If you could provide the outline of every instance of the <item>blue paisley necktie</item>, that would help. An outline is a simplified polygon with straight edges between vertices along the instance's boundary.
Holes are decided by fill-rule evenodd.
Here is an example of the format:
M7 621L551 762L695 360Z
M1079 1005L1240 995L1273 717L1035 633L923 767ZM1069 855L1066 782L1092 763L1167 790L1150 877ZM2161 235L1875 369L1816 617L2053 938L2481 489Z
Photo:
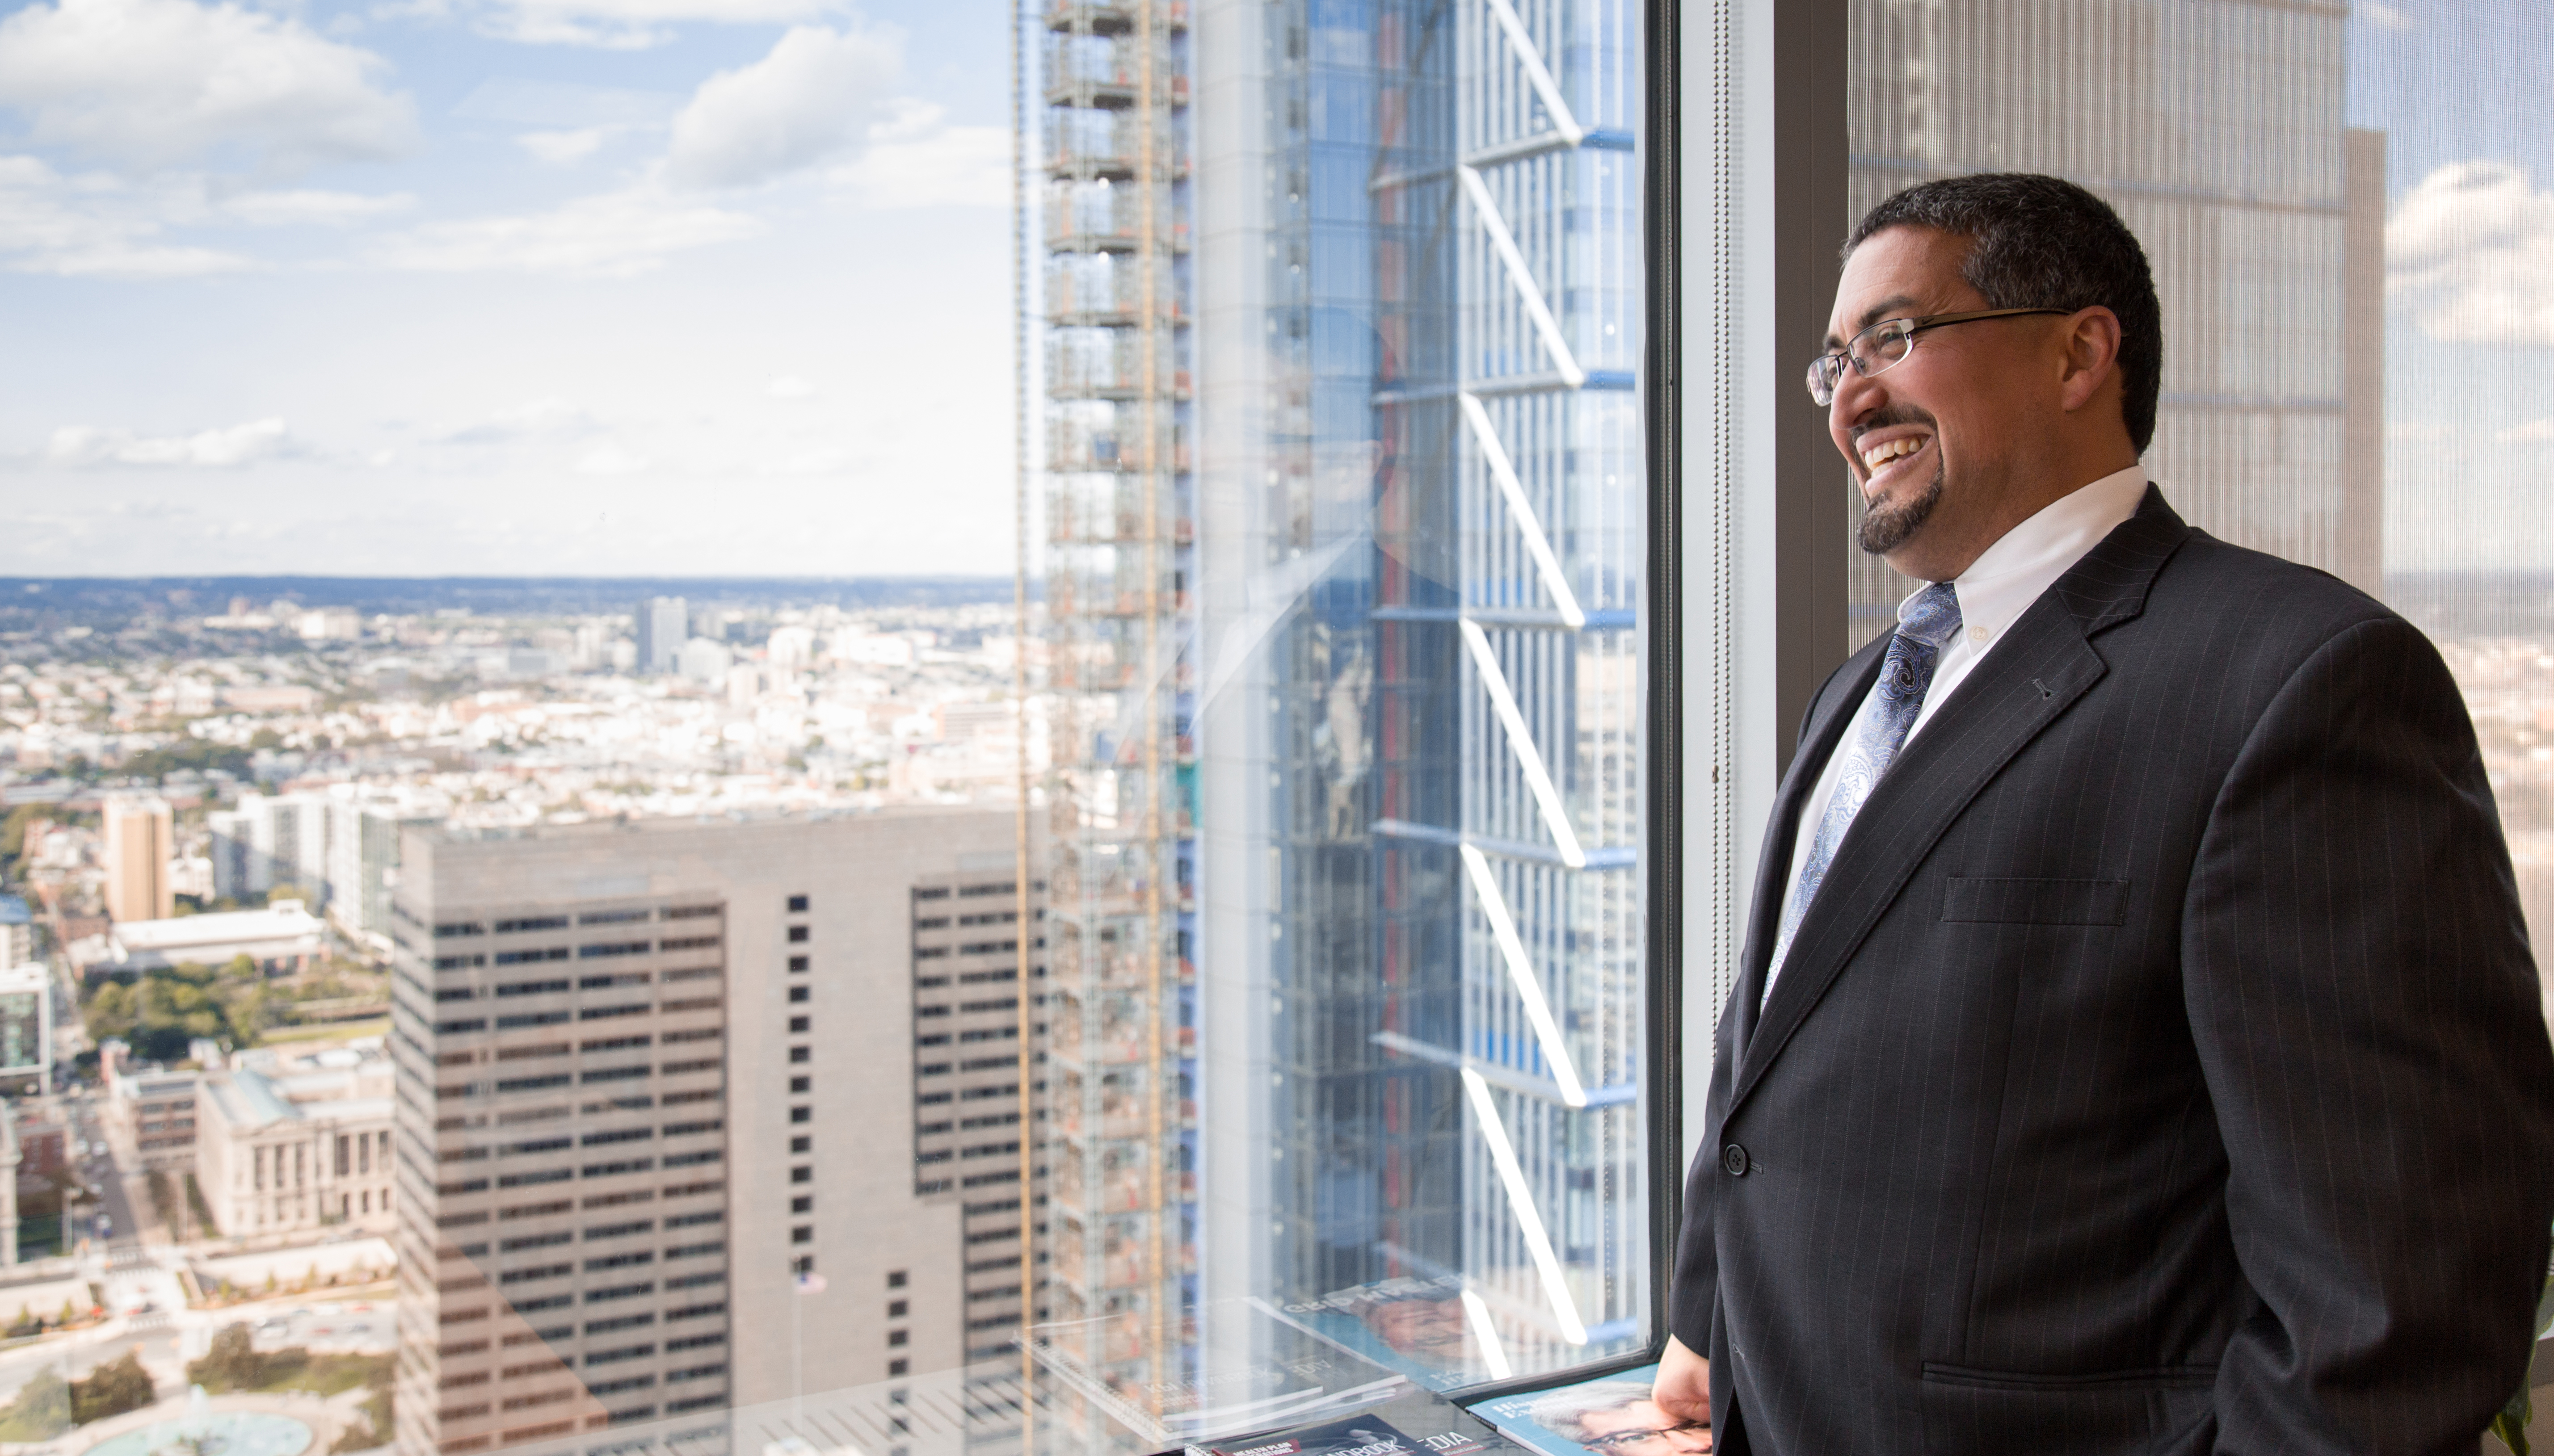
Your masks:
M1860 733L1844 747L1845 757L1793 895L1785 910L1766 980L1767 997L1802 919L1852 822L1902 748L1925 701L1941 651L1961 626L1960 609L1951 583L1934 583L1909 599L1900 609L1900 623L1889 644L1876 689L1877 701Z

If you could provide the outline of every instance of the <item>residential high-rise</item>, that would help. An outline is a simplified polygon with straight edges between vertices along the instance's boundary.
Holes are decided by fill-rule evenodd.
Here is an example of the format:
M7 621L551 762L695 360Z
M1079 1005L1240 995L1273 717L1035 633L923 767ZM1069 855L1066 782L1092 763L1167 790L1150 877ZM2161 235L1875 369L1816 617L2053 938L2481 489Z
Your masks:
M685 599L678 597L657 597L641 601L634 615L638 670L642 673L664 673L674 671L676 654L691 634L690 613Z
M108 915L116 921L164 920L174 912L168 864L174 852L172 806L157 796L109 796L102 807L103 898Z
M348 826L332 814L332 799L325 793L303 792L280 795L242 794L233 809L207 815L215 896L245 903L258 902L280 888L289 889L316 911L326 905L332 890L332 832Z
M1019 1323L1021 1029L1014 825L1010 811L927 810L838 817L557 827L512 833L409 829L394 908L403 1295L399 1445L410 1454L568 1442L571 1436L956 1368L1003 1347Z
M391 904L399 866L400 838L404 828L436 824L449 807L440 795L406 790L376 791L356 785L334 785L328 793L326 916L345 936L385 955L391 949Z
M1885 195L1924 178L1978 170L2041 170L2081 181L2116 207L2147 248L2163 307L2164 365L2156 433L2145 465L2186 519L2223 537L2328 570L2374 593L2382 586L2384 138L2345 127L2345 5L2262 6L2231 0L2099 0L2056 8L2021 0L1854 0L1848 10L1849 211L1837 234ZM1849 572L1853 646L1886 628L1913 584L1855 549ZM1839 461L1838 478L1858 521L1861 505Z

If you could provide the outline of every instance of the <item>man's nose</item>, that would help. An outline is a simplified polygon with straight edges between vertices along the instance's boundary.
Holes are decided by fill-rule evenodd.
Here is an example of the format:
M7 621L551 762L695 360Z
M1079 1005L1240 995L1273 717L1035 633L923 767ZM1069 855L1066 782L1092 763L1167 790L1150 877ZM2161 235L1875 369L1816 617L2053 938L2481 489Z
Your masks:
M1847 436L1855 423L1885 400L1886 388L1880 381L1865 378L1849 364L1839 372L1829 405L1831 432L1840 437Z

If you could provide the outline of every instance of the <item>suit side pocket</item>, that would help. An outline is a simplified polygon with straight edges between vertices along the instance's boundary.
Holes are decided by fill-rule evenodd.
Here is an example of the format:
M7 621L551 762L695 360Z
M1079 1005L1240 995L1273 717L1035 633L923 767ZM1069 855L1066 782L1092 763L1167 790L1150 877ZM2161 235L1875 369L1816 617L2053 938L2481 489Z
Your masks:
M2180 1451L2198 1448L2192 1437L2203 1429L2210 1414L2215 1371L2198 1367L2129 1370L2071 1375L1993 1371L1926 1362L1921 1368L1920 1397L1926 1450L1948 1453L2028 1453L2032 1456L2109 1456L2125 1450Z

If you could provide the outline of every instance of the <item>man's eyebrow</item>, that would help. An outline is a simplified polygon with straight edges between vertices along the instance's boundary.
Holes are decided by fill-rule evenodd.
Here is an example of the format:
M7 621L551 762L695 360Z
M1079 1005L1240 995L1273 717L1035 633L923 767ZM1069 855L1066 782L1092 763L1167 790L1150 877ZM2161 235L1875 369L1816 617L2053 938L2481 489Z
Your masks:
M1856 324L1857 333L1884 319L1900 315L1908 309L1919 306L1921 301L1908 294L1893 294L1867 307ZM1830 331L1823 340L1822 349L1829 352L1842 348L1845 342Z

